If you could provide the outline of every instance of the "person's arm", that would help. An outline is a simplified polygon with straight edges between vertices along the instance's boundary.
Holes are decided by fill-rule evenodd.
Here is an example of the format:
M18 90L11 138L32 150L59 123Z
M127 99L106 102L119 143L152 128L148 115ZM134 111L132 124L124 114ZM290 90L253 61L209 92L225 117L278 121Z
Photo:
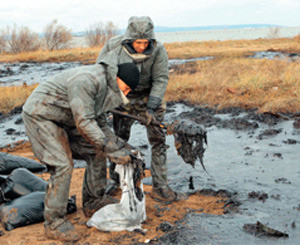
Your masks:
M151 73L152 79L152 85L147 108L148 107L154 110L157 109L160 105L163 98L165 94L169 78L168 71L168 58L166 50L164 46L160 46L160 47L156 56L153 64Z
M102 114L101 116L96 119L99 127L100 127L103 132L105 136L108 140L113 142L117 144L121 147L124 146L125 142L124 140L123 140L114 133L108 125L106 117L107 118L106 114Z
M169 78L168 71L168 58L166 50L163 45L159 49L153 64L152 69L152 85L150 94L148 99L147 106L146 117L147 121L146 125L149 126L151 122L155 120L156 119L155 110L160 106L165 93Z
M69 101L70 105L73 115L76 126L79 132L89 143L93 145L99 150L104 152L109 159L117 164L128 164L131 160L130 152L122 145L112 141L108 138L98 125L94 108L95 106L95 98L101 88L99 83L93 78L86 74L82 74L77 76L68 82L68 89ZM108 129L103 127L104 131Z
M107 41L106 43L101 50L98 56L96 63L100 63L100 62L105 55L106 54L110 51L109 43Z
M93 145L98 148L103 149L106 142L106 138L103 132L97 123L96 118L94 107L95 105L95 97L99 89L100 84L98 83L86 74L82 75L78 75L68 82L68 91L69 101L75 123L76 126L79 132L87 141Z

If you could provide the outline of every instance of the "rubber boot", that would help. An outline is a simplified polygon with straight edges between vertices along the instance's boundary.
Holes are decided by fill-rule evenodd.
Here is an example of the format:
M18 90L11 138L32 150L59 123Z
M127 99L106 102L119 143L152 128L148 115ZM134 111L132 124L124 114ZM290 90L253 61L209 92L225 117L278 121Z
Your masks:
M103 207L109 204L117 203L118 201L117 199L113 198L110 196L104 195L102 199L98 199L91 203L91 202L83 207L83 212L85 216L85 217L89 218L97 211Z
M153 187L153 189L151 193L152 198L155 200L166 202L170 202L187 200L188 196L184 193L178 192L173 191L169 186L165 186L161 187Z
M46 234L49 238L66 242L72 242L77 241L81 238L80 237L74 227L70 221L65 218L61 218L56 220L55 221L50 223L49 225L45 225L45 230Z

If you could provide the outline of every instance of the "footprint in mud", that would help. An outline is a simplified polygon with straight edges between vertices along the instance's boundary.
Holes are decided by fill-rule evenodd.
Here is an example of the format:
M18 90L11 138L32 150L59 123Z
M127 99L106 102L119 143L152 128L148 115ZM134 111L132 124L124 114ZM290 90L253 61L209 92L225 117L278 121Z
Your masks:
M257 136L257 137L259 140L266 139L266 138L274 136L282 132L282 129L268 129L264 131Z
M297 140L288 138L287 140L282 141L283 143L288 144L297 144Z
M258 191L258 192L253 191L249 193L248 192L248 197L253 199L257 199L263 202L265 202L266 199L268 199L268 194L263 192Z
M300 118L299 118L295 119L295 120L293 124L294 128L299 129L300 129Z
M248 233L258 237L270 236L275 237L286 237L290 236L286 233L273 229L266 225L261 223L262 222L257 221L256 224L245 224L243 227L244 231L245 231Z
M275 183L289 184L290 184L292 183L285 178L277 178L276 180L275 178Z

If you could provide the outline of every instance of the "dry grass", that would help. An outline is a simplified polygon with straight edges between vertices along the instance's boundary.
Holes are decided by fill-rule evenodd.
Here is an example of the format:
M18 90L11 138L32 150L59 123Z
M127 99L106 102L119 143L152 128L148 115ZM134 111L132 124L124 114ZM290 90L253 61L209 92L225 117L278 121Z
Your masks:
M15 107L23 105L27 98L37 86L37 83L36 85L26 86L20 86L4 87L0 87L0 99L1 103L0 104L0 112L5 114L6 113L10 111Z
M238 106L246 108L252 107L256 107L263 111L279 111L300 112L300 65L299 61L293 62L274 60L260 60L243 58L243 56L251 54L255 51L263 51L268 50L300 53L300 35L293 38L242 40L173 43L165 45L169 54L169 58L190 58L204 56L214 56L216 59L195 63L190 63L180 69L180 72L171 73L171 75L166 95L167 100L176 101L187 100L195 104L206 104L220 108L231 106ZM34 61L43 62L60 62L81 61L84 63L94 63L101 48L77 48L71 50L39 51L16 54L6 54L0 55L0 62ZM1 96L1 100L0 111L5 113L14 107L25 102L26 98L34 88L30 86L27 88L20 87L0 88ZM22 92L15 92L18 90L22 91L23 95L18 95Z
M194 104L199 104L213 106L220 108L235 106L246 108L259 108L261 112L267 111L274 112L300 112L300 62L290 62L278 60L260 60L241 58L221 58L212 60L197 62L197 66L192 68L193 74L188 73L178 74L176 71L171 74L169 84L167 88L166 99L169 101L175 101L186 100Z
M98 56L100 49L99 47L97 48L82 48L70 49L60 50L48 51L42 50L31 52L24 52L17 54L6 54L0 55L0 62L26 62L30 61L43 62L64 62L81 61L84 63L95 63L96 59Z
M168 53L169 59L180 58L182 59L187 58L194 58L203 56L226 57L240 57L253 54L253 52L270 50L274 51L293 52L300 52L300 40L299 35L293 38L264 39L248 40L209 41L201 42L177 42L165 44ZM43 51L25 52L18 54L0 54L0 62L36 61L37 62L60 62L81 61L89 63L94 63L102 47L96 47L94 48L80 48L52 51Z
M253 54L253 52L270 50L274 51L293 52L300 52L300 38L297 36L293 38L264 39L248 40L236 40L220 41L188 42L178 42L166 44L165 45L170 59L179 58L184 59L191 58L195 58L203 56L226 57L240 57Z

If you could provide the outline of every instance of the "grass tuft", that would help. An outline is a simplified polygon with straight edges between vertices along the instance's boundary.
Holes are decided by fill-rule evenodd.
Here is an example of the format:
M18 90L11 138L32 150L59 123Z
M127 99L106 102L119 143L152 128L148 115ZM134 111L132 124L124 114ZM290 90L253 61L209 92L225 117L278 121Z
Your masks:
M176 70L171 74L169 84L167 88L166 99L169 101L178 101L185 100L191 103L216 107L220 109L227 107L236 106L246 108L258 108L262 112L268 111L273 112L300 112L300 62L293 63L282 60L261 60L241 58L220 58L218 59L203 61L197 61L197 67L193 66L193 73L178 74Z
M1 87L0 88L0 102L1 100L0 108L0 112L5 114L12 110L14 108L18 106L22 106L25 102L27 98L33 91L37 86L39 84L34 84L36 85L27 86L25 85L21 86Z

